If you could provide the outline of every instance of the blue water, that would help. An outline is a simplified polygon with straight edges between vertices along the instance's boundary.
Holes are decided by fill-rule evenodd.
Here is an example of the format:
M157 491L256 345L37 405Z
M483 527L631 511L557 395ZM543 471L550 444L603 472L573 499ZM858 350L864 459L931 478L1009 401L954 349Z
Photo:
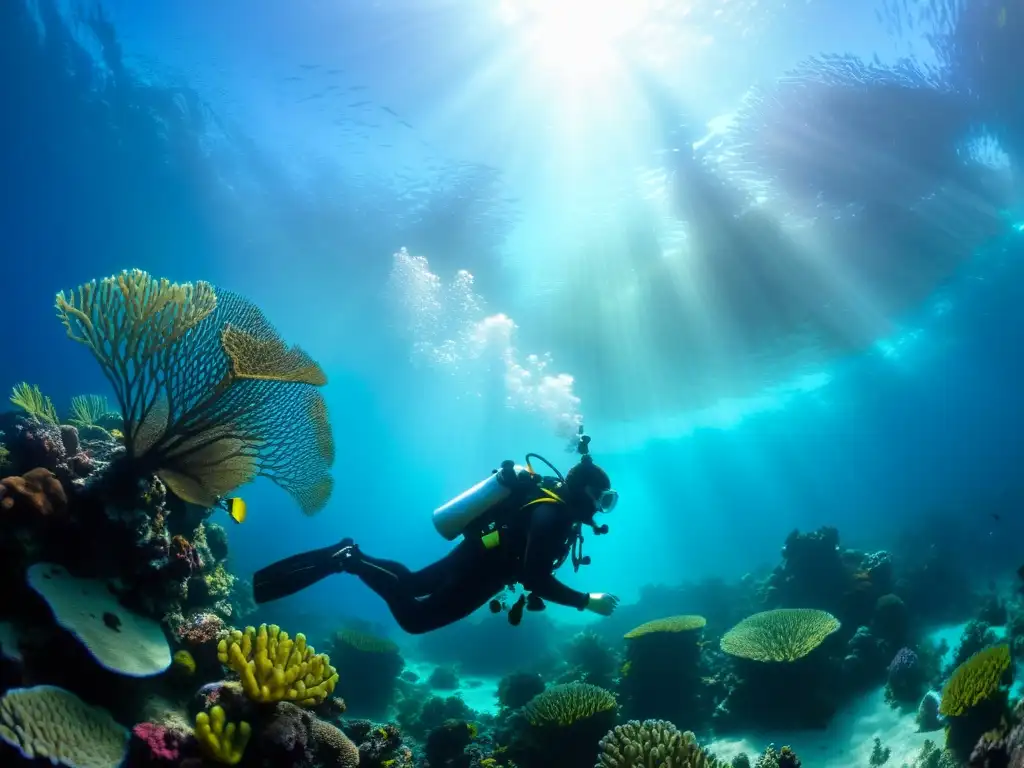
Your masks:
M814 357L813 365L758 378L737 375L677 398L670 393L704 368L637 352L651 333L672 337L673 325L639 327L601 315L630 299L606 286L572 293L572 276L606 269L624 250L612 244L588 257L613 223L629 220L643 198L637 165L655 174L661 161L647 121L579 83L557 92L519 36L487 8L467 3L106 2L102 16L79 16L52 0L9 0L0 11L0 146L3 346L0 391L23 379L37 383L64 409L74 394L107 391L87 350L66 340L51 307L54 292L134 266L176 280L207 280L250 297L267 312L287 340L300 344L323 364L338 453L335 494L327 509L310 519L269 482L244 489L250 520L230 529L234 568L243 575L276 558L352 535L367 550L421 566L449 547L431 528L430 510L488 474L501 460L537 450L566 469L565 431L581 417L621 497L608 536L586 541L594 564L564 578L572 586L635 600L644 584L733 577L773 563L788 531L834 524L850 547L892 548L906 531L920 549L953 543L981 581L1019 564L1021 446L1021 237L1008 213L996 235L972 243L973 257L892 318L891 334L866 345ZM781 73L809 55L847 52L889 60L909 52L935 59L918 33L893 37L866 12L827 2L774 13L747 10L665 33L691 47L676 68L692 121L700 127L736 107L748 88ZM352 579L335 578L263 611L271 618L357 616L396 631L380 601ZM428 261L409 273L394 256L403 247ZM473 286L450 289L461 268L474 274ZM544 374L571 374L571 393L564 381L537 386ZM439 304L430 309L432 276L441 285ZM542 374L528 355L552 356ZM591 354L589 334L605 336Z

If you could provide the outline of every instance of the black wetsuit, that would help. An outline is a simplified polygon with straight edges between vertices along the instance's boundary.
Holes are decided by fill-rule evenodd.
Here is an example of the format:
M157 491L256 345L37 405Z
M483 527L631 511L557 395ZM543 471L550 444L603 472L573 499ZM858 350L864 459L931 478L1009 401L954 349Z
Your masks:
M552 575L555 565L564 560L573 543L578 515L574 515L571 506L563 502L526 504L540 497L540 491L533 490L516 494L505 501L492 517L500 521L499 544L488 550L479 537L468 535L441 559L415 572L398 562L371 557L360 551L346 562L344 570L355 575L385 600L397 622L406 632L414 634L426 633L462 619L481 607L508 585L519 583L528 591L545 600L582 610L588 604L589 594L571 589Z

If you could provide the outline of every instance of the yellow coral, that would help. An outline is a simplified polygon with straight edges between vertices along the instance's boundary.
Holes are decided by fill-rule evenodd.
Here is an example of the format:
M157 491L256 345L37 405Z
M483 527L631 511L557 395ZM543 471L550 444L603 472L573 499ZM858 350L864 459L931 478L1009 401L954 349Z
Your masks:
M213 706L209 713L201 712L196 716L195 735L197 740L204 752L211 760L229 765L237 765L241 760L251 736L251 726L245 721L238 723L228 723L223 708L219 706Z
M631 630L624 635L624 639L633 639L653 633L673 633L688 632L701 629L706 625L706 618L696 615L678 615L650 621Z
M333 691L339 678L327 655L315 653L315 649L307 645L305 636L300 633L293 640L277 626L263 624L257 629L248 626L244 632L234 630L218 643L218 659L239 675L246 695L255 702L289 701L304 706L314 706L324 701Z
M185 674L190 675L194 673L196 669L196 663L192 654L186 650L179 650L173 656L173 664L176 669Z
M13 404L21 409L33 420L47 424L56 425L58 421L56 410L50 398L43 395L38 386L30 385L26 382L20 382L14 386L10 399Z
M215 599L224 599L229 597L232 591L235 581L235 577L226 569L222 563L218 563L213 570L204 576L210 595Z
M1011 657L1008 645L1004 644L983 649L970 657L956 668L943 690L939 712L945 716L959 716L988 699L1000 689L1011 668Z
M681 732L670 722L658 720L648 720L641 722L633 720L610 730L599 743L600 751L596 768L636 768L642 766L678 766L682 768L725 768L726 763L718 761L715 757L700 746L692 732Z
M824 611L809 609L776 609L755 614L743 620L722 637L720 647L727 654L738 657L763 662L793 662L809 654L841 626L837 618Z
M383 654L395 654L399 652L399 647L391 640L356 630L346 628L337 632L334 637L336 644L349 646L355 650L366 653Z

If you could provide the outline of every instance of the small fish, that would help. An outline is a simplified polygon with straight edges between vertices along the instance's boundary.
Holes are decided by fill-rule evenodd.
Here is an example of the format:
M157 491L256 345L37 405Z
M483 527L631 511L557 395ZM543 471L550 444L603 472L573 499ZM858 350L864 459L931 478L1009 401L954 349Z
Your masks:
M224 500L224 508L235 523L240 524L245 522L247 514L247 509L245 501L240 497L229 497Z
M513 626L517 626L522 622L523 613L527 600L526 595L523 593L509 611L508 616L509 623Z
M997 521L1001 520L1000 514L992 512L994 513L990 513L991 517L995 520Z

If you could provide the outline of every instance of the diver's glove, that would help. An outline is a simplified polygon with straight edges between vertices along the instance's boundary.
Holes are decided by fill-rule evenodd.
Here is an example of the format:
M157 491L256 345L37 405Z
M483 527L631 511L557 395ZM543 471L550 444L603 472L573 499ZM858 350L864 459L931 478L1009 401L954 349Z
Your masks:
M606 593L590 593L585 609L602 616L610 616L618 606L619 598L613 595Z

